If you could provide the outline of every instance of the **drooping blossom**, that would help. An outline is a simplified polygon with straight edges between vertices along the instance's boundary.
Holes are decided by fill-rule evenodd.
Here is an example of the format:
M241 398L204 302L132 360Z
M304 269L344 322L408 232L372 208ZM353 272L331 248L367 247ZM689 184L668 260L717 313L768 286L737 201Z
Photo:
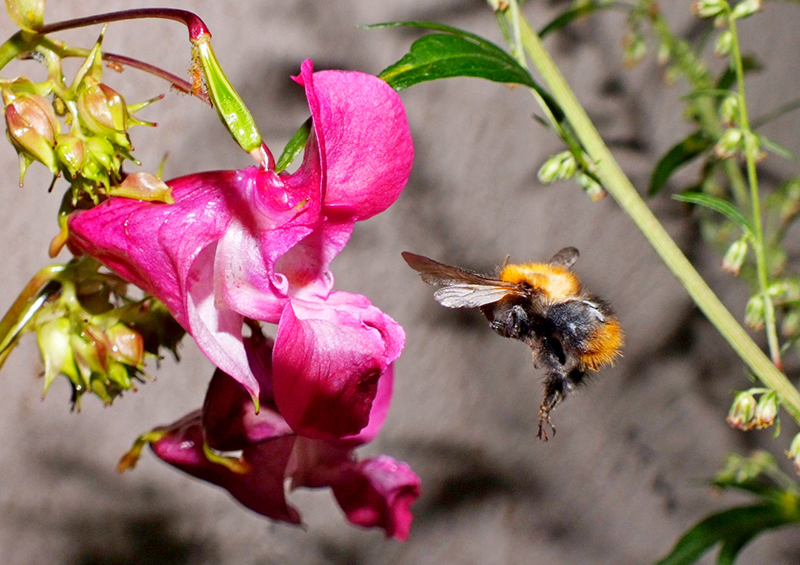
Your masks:
M244 340L252 363L261 367L258 372L261 410L255 413L252 399L242 386L219 369L212 378L203 407L171 425L156 429L159 438L150 445L153 451L163 460L191 475L222 487L246 507L270 518L295 524L301 523L299 512L286 502L285 483L289 478L291 489L329 487L349 521L360 526L382 528L387 536L403 540L407 538L412 518L409 506L420 494L420 481L408 465L383 455L359 462L353 455L353 448L372 440L383 424L391 395L392 373L391 367L380 382L367 425L359 434L331 441L303 437L294 433L278 411L271 393L274 370L271 354L273 341L258 334ZM225 455L209 458L207 447L220 452L241 452L240 456L227 465L221 463Z
M269 167L201 173L170 181L174 205L113 197L94 208L74 213L69 222L71 249L91 255L123 277L161 300L214 364L243 386L254 400L260 397L261 376L248 360L243 343L243 322L246 318L278 324L273 356L275 372L271 383L275 406L293 431L310 438L334 439L357 434L368 423L374 398L405 343L402 328L361 295L334 291L330 263L346 244L356 223L385 210L399 195L410 174L413 148L403 105L394 90L376 77L358 72L338 71L312 72L311 61L305 61L296 80L304 88L314 123L301 166L295 173L277 173Z

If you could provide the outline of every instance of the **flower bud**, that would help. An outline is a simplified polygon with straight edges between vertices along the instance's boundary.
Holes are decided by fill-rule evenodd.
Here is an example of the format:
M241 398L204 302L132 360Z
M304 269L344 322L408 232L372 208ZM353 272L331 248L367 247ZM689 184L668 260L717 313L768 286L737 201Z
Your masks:
M749 16L756 12L761 10L762 6L762 0L743 0L734 7L731 13L731 17L735 19L744 18Z
M692 11L699 17L703 18L716 16L723 12L727 4L724 0L696 0L692 5Z
M45 0L5 0L6 10L14 22L23 30L29 32L36 32L43 24L43 18L45 6Z
M797 434L792 441L790 445L789 449L786 453L787 457L792 460L794 466L797 472L800 474L800 434Z
M736 241L729 247L724 256L722 265L722 269L737 276L746 257L748 250L748 245L746 240L743 238Z
M739 115L739 97L733 93L724 97L720 105L720 110L719 112L721 121L730 126L737 122Z
M69 321L65 318L58 318L38 327L37 339L41 355L45 366L44 381L42 396L46 394L51 384L59 373L64 373L69 379L74 381L78 379L77 371L70 343L71 327Z
M647 46L642 36L637 33L630 33L623 40L623 51L624 63L626 67L631 68L641 61L647 55Z
M754 416L756 405L756 401L753 395L748 391L744 391L737 394L731 407L727 419L728 425L741 430L748 430L752 428L752 421Z
M585 191L592 201L596 201L606 196L606 191L592 176L581 171L577 175L577 182Z
M128 174L120 185L112 187L108 194L134 199L148 201L160 201L170 204L174 203L171 193L171 188L161 179L149 173L143 172Z
M17 149L26 159L39 161L49 168L53 174L57 174L56 157L53 150L56 137L60 131L61 125L56 116L52 106L45 98L36 95L26 94L20 94L7 104L5 111L8 135Z
M714 53L719 56L725 56L729 54L732 48L733 44L733 33L729 30L725 30L716 38L714 49Z
M779 404L777 395L774 391L770 391L761 395L755 408L753 424L755 428L760 429L771 426L774 423L778 413Z
M744 147L744 136L742 130L738 128L729 128L722 135L715 146L715 154L720 158L724 159L740 155L743 151Z
M793 309L786 312L783 316L781 323L781 333L786 339L791 339L798 335L798 330L800 330L800 311Z
M136 367L142 367L144 360L144 346L143 339L140 333L121 323L117 323L104 332L110 344L109 354L113 359L119 362Z
M550 184L559 180L570 178L576 173L577 165L574 156L568 151L563 151L549 158L541 167L537 175L539 180L544 184Z
M66 167L72 178L75 178L82 168L85 156L85 147L83 141L73 134L64 134L57 137L55 150L59 161Z
M106 375L111 383L123 390L133 389L135 387L131 382L129 372L127 367L125 364L116 362L110 362Z
M102 135L124 132L127 128L128 111L122 96L114 90L106 85L93 80L88 77L84 80L88 83L78 97L77 104L79 116L83 125L91 132Z
M754 329L759 330L764 327L764 315L765 305L763 296L759 295L755 295L749 299L745 309L745 323Z

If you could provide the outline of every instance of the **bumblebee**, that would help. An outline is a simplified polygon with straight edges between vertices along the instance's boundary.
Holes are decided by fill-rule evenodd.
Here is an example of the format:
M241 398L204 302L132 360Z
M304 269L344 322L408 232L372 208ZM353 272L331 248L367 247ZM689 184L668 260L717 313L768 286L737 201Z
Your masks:
M556 434L549 413L574 389L585 382L587 374L613 363L623 344L623 334L619 323L608 304L597 296L584 292L579 279L569 270L580 255L575 247L562 248L548 263L508 264L508 258L495 277L448 265L408 252L401 254L411 268L419 272L424 282L439 287L433 297L446 308L479 308L488 320L491 328L501 336L521 340L532 349L534 367L545 369L544 396L539 409L538 438L547 441L546 425Z

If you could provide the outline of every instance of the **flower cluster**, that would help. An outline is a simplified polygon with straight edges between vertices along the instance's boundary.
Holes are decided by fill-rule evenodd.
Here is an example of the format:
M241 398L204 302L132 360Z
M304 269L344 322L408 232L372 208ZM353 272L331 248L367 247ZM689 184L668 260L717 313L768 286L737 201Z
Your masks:
M408 530L407 506L418 492L418 480L405 465L381 458L356 463L349 454L353 447L370 439L380 426L391 395L392 364L404 346L403 328L360 295L333 290L332 260L344 248L357 222L383 211L396 200L407 181L413 158L413 148L403 106L397 94L383 81L364 73L336 71L313 72L311 61L305 61L296 82L304 88L314 124L300 168L293 173L276 172L270 166L195 174L168 182L174 204L113 197L91 209L73 212L69 220L69 247L75 252L90 255L161 301L218 368L203 410L163 429L168 433L152 447L162 458L187 471L226 488L249 507L274 518L297 523L297 515L283 503L283 477L291 477L295 486L330 486L352 522L385 527L388 535L404 538ZM203 455L208 447L221 450L242 449L243 466L235 471ZM275 340L260 339L259 321L278 325ZM395 510L377 510L376 499ZM240 437L223 436L235 429Z

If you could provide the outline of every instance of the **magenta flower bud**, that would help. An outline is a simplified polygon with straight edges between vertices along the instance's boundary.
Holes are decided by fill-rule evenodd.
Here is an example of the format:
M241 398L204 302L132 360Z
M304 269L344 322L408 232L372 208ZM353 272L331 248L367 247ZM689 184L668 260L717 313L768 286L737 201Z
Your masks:
M20 94L7 104L5 111L5 116L9 138L23 157L30 161L35 160L41 162L50 169L53 174L57 174L56 157L53 149L56 137L60 132L61 125L56 116L52 106L44 97L28 94Z

